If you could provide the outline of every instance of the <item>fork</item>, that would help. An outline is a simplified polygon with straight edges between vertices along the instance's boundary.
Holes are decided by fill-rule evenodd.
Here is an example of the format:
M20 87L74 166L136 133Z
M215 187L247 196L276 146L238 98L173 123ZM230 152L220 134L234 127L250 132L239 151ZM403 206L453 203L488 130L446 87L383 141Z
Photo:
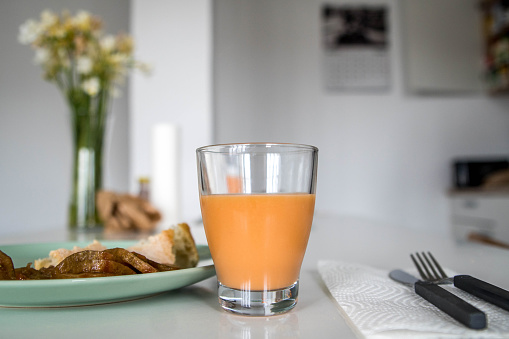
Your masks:
M490 303L506 310L509 310L509 291L468 275L457 275L453 277L448 277L442 267L430 252L426 253L422 252L422 256L418 253L409 255L411 258L419 273L423 280L438 284L454 284L454 286L461 289Z

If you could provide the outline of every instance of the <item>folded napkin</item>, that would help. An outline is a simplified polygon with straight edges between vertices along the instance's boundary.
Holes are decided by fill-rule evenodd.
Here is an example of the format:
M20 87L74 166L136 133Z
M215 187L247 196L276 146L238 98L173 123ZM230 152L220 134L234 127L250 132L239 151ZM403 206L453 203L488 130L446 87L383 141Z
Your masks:
M488 324L487 328L483 330L472 330L459 323L413 292L413 288L394 281L388 277L388 271L377 269L363 265L333 261L319 261L318 270L330 292L339 305L342 312L354 331L361 337L370 338L509 338L509 312L501 309L463 291L451 285L440 285L485 312L487 316ZM416 272L408 270L410 274Z

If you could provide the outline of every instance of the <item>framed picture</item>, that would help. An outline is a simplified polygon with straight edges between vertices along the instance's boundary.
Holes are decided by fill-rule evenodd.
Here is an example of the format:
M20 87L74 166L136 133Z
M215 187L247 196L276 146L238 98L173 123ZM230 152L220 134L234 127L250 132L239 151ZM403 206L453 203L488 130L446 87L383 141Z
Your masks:
M324 4L321 9L322 41L325 88L332 90L352 90L389 89L391 80L390 71L390 60L389 27L388 23L389 9L385 4Z

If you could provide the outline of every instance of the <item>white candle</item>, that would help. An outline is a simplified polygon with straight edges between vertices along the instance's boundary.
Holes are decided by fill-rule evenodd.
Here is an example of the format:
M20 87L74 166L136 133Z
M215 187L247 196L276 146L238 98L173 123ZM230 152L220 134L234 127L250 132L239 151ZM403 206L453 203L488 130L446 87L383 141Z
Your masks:
M175 224L180 222L180 198L179 175L180 156L179 135L178 126L171 124L157 124L153 126L152 137L152 163L151 194L151 203L162 213L162 219L159 225L165 229Z

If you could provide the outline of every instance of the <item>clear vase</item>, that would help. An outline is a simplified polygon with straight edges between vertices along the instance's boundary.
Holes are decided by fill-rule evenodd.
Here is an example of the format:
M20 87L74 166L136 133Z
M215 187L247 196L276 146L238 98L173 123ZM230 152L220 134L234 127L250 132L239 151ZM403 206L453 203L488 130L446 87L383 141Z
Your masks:
M70 229L81 230L97 229L102 226L96 207L96 193L103 188L103 157L104 141L108 108L107 104L108 98L107 93L100 92L96 97L91 97L80 91L75 91L68 94L68 101L70 108L73 143L72 187L68 218L68 225Z

